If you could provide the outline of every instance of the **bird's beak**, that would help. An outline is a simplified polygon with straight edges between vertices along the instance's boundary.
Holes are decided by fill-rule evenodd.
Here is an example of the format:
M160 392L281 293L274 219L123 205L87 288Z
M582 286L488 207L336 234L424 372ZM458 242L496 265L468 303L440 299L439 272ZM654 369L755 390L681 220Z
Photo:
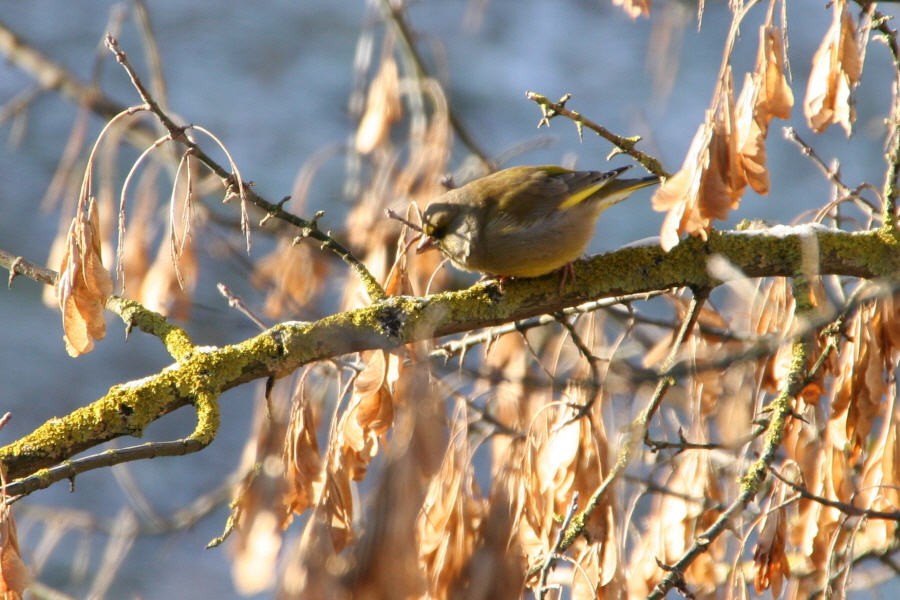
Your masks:
M437 248L437 244L435 239L431 236L423 235L416 249L416 254L421 254L432 249Z

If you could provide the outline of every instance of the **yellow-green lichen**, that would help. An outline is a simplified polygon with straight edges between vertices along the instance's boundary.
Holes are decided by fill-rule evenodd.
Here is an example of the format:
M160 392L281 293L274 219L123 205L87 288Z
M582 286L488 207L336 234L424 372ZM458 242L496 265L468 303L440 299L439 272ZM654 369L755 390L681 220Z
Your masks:
M45 487L46 486L53 482L53 476L50 469L45 468L37 471L31 476L42 483ZM62 464L68 463L70 461L66 461Z
M172 357L179 360L188 354L194 347L190 337L183 329L168 322L165 317L146 308L137 302L116 296L111 296L107 301L107 308L119 315L128 326L136 325L141 330L157 337L161 340Z

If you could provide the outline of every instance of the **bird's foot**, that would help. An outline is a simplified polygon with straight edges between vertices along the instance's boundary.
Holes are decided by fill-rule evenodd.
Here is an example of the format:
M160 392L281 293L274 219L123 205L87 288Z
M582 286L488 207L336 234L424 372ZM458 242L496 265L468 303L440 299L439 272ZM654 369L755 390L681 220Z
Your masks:
M508 276L495 275L488 273L482 272L478 283L484 282L488 282L495 281L497 289L501 294L504 292L504 285L505 283L514 279L514 277Z
M566 282L571 280L574 284L576 280L576 276L573 262L569 262L559 268L560 274L559 292L563 293Z

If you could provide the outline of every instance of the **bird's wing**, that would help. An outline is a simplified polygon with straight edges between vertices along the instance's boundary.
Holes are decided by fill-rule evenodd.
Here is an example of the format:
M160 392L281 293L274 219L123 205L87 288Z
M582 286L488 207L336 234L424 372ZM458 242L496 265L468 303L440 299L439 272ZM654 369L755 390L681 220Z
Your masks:
M505 189L497 196L497 200L492 210L497 223L505 233L526 229L556 214L560 210L566 210L577 205L594 194L605 185L620 175L627 167L606 172L592 171L572 171L556 167L546 167L521 183L518 187Z

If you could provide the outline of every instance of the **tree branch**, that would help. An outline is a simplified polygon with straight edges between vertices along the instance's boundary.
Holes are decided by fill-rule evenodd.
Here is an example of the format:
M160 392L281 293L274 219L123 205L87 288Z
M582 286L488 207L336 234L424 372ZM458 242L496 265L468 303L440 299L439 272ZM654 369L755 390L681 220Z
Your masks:
M373 349L392 349L411 342L497 325L566 309L597 299L685 286L714 287L718 284L704 267L709 254L720 254L734 264L741 265L748 277L787 276L804 272L808 258L801 250L803 244L816 243L820 273L871 278L900 278L900 249L896 240L882 230L851 234L818 226L774 227L765 236L758 232L713 232L707 242L689 238L667 254L656 246L627 248L574 263L576 278L560 294L557 275L508 281L500 293L495 282L482 282L466 290L436 294L422 298L394 297L360 309L336 314L314 322L285 322L241 343L220 348L189 349L183 359L159 373L136 382L112 387L106 396L68 416L50 421L28 436L0 450L0 459L7 467L10 480L33 474L116 437L140 434L150 422L197 399L198 393L217 394L258 378L281 377L306 364L354 352Z

